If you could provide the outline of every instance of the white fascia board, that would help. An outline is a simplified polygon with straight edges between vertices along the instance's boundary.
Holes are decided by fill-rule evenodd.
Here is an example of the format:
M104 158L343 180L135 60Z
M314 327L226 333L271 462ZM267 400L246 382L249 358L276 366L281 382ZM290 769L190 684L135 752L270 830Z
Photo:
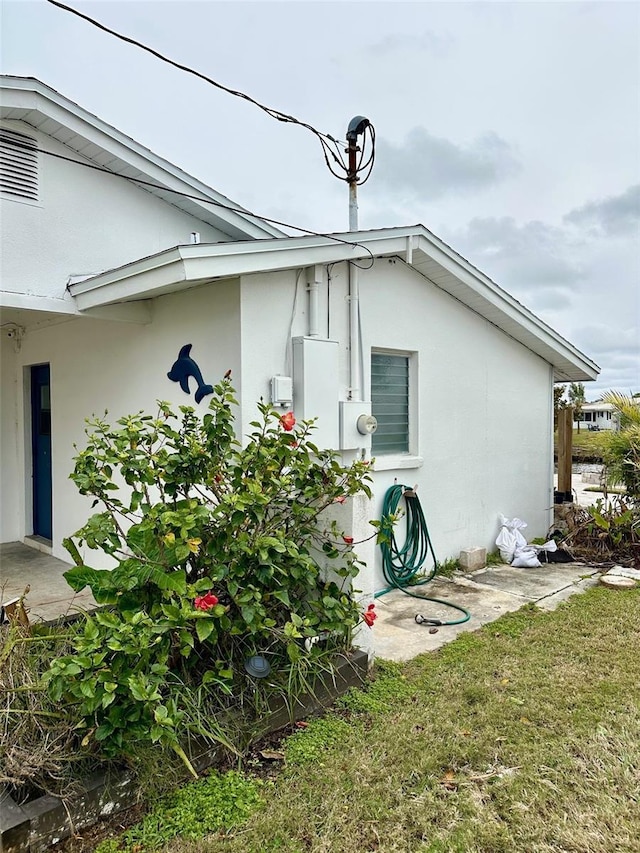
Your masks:
M67 286L79 310L83 311L117 303L149 298L164 292L180 289L185 280L185 270L179 247L150 257L144 258L85 280Z
M82 310L121 301L153 297L213 280L257 273L311 266L315 264L344 261L365 261L375 254L394 254L404 250L405 240L401 236L381 242L381 238L362 240L362 245L355 245L350 240L351 234L336 240L326 237L281 238L274 240L249 241L240 243L199 244L180 246L70 285L69 290Z
M448 274L449 283L440 281L437 285L551 363L559 379L565 381L568 377L577 381L596 379L599 373L597 365L461 256L420 225L374 231L326 235L294 237L236 243L204 244L181 246L94 277L69 287L81 309L122 301L152 297L219 279L343 261L361 261L366 272L367 259L388 256L411 257L414 264L419 264L420 258L434 262Z
M188 199L192 204L202 207L201 218L224 231L226 226L232 230L232 238L237 236L258 238L284 236L283 232L269 224L253 218L249 212L244 213L242 207L156 154L41 82L32 78L5 78L0 78L0 94L4 110L22 110L26 113L33 111L58 123L141 173L152 182L164 184L168 190L203 195L202 199ZM180 196L175 195L172 202L169 194L168 201L180 206ZM91 157L78 152L84 158L91 161ZM75 151L70 139L66 144ZM119 174L118 170L112 167L110 171ZM226 208L235 208L238 212L231 211Z
M453 250L427 232L418 242L418 249L444 269L451 273L455 280L463 284L467 292L475 294L485 304L489 304L508 320L540 342L545 356L554 367L559 366L558 357L574 367L576 380L596 380L600 370L598 365L590 359L513 297ZM455 293L456 298L466 301L459 293ZM439 282L438 286L446 290L446 286Z
M78 313L78 307L71 298L63 299L52 297L35 295L2 290L0 293L0 308L27 310L59 314L74 315Z
M67 318L84 316L141 325L148 324L151 320L150 301L143 300L100 307L84 313L77 302L68 293L65 299L28 294L0 291L0 309L29 312L40 314L59 315Z

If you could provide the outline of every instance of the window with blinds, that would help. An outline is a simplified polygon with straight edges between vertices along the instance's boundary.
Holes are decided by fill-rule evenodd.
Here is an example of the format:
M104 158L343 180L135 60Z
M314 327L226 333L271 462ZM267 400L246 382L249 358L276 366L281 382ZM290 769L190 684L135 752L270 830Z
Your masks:
M409 452L409 356L373 352L371 356L371 391L372 413L377 419L378 427L372 438L372 454L377 455Z
M38 177L37 144L33 138L5 128L0 128L0 192L18 199L38 201Z

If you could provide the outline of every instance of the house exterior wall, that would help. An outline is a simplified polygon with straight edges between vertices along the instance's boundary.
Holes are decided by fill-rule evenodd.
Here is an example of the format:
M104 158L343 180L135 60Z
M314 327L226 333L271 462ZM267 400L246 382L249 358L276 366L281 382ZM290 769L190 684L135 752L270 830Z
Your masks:
M106 409L111 423L124 414L140 411L155 412L157 399L167 400L174 405L191 405L205 412L206 397L198 407L193 396L195 382L190 397L166 376L184 343L193 343L192 356L199 365L205 382L215 384L230 367L238 378L240 371L240 309L238 280L230 280L155 299L152 305L152 322L143 326L84 318L63 319L59 324L27 331L18 354L3 343L2 382L1 502L3 522L2 541L20 540L31 532L31 462L29 440L29 366L49 362L51 372L53 500L53 555L69 560L60 542L83 524L89 516L91 501L79 495L74 484L68 479L73 467L74 445L85 446L84 420L93 414L102 415Z
M591 406L587 404L582 407L579 421L574 419L573 428L578 429L579 424L582 429L593 429L614 431L617 427L617 419L614 415L614 407L604 408L601 406Z
M2 290L25 294L63 299L69 275L88 275L112 268L176 245L189 243L191 231L199 231L202 242L226 241L228 237L195 217L189 215L122 178L39 154L39 202L16 201L5 195L0 197L0 215L2 223ZM68 157L81 158L58 141L20 122L3 122L2 126L35 138L40 147Z
M384 493L395 482L417 486L438 559L456 556L462 548L479 545L493 551L498 528L498 513L521 517L528 523L527 538L545 535L550 524L553 504L552 455L552 370L550 365L396 259L377 259L371 271L360 271L360 297L365 398L369 400L371 348L414 354L411 364L414 382L410 397L412 428L412 455L401 458L377 458L373 474L374 494L370 518L380 518ZM294 312L294 271L242 277L242 402L245 423L254 416L254 401L262 395L268 399L270 377L275 373L289 373L286 344L289 336L307 334L307 299L304 273L300 278ZM319 292L320 333L340 342L338 392L346 400L349 381L348 322L348 282L346 265L334 265ZM375 552L372 583L376 590L384 587L379 551ZM356 539L369 535L373 530L366 525L356 533Z
M16 355L11 341L4 336L0 340L0 386L1 390L0 411L0 541L5 542L16 539L20 516L19 507L15 492L15 486L19 479L18 470L18 446L17 435L18 425Z
M438 559L456 556L461 548L478 545L493 549L500 512L527 520L527 538L544 535L552 519L552 370L548 364L398 260L382 258L360 275L365 399L369 398L369 363L372 348L413 354L411 399L412 454L401 458L378 458L372 471L374 498L367 513L344 510L344 528L360 540L373 532L367 520L380 517L384 492L395 482L417 485ZM90 512L90 502L78 495L68 476L73 467L74 443L83 446L83 418L108 409L111 422L122 414L143 409L152 412L159 397L175 404L196 404L166 377L181 346L189 342L206 382L214 382L231 367L240 402L239 433L247 434L259 397L269 400L271 376L292 373L290 338L308 333L308 299L305 274L294 271L244 275L240 280L222 281L152 300L150 324L135 325L84 318L66 318L58 324L28 331L17 354L3 343L2 408L2 506L19 508L7 514L2 533L5 542L30 533L30 471L28 375L31 364L51 364L54 504L54 555L66 558L60 541L83 524ZM319 296L320 334L339 342L337 397L346 400L349 382L348 317L348 278L346 264L335 264L328 283L326 268ZM365 592L384 587L379 552L368 543L361 550L370 567L357 583Z

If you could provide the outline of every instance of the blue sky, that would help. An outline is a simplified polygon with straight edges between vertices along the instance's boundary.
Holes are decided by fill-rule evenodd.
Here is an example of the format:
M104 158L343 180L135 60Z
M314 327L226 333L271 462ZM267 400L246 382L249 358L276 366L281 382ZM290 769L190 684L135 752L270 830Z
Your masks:
M101 21L222 82L342 139L351 116L365 114L376 126L378 145L374 172L359 194L361 228L423 223L602 366L601 380L586 387L590 400L606 389L640 391L640 4L633 2L392 2L162 2L70 2ZM42 0L6 0L2 4L1 68L4 73L34 76L249 209L322 232L347 229L347 190L326 168L318 141L303 129L275 122L257 109L120 42Z

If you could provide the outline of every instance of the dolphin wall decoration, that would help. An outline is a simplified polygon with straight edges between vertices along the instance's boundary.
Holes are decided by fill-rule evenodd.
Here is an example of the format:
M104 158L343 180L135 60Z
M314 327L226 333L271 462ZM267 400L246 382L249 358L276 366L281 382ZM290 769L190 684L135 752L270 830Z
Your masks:
M189 380L192 376L196 380L197 384L195 395L196 402L200 403L204 396L209 395L213 393L213 388L210 384L205 384L199 367L195 361L190 357L190 352L193 344L185 344L180 350L177 359L174 363L170 371L167 375L170 380L180 383L180 386L185 393L190 394L189 384Z

